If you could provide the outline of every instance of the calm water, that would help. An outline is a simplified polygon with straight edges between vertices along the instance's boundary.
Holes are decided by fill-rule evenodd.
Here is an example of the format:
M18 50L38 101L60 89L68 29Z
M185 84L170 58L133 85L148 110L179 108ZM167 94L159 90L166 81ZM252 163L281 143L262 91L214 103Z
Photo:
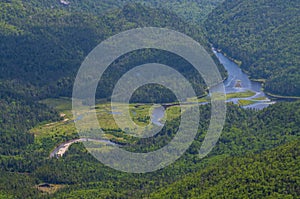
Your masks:
M275 104L269 99L268 99L264 92L263 92L261 83L253 81L249 79L248 75L243 72L238 65L229 59L221 53L214 51L215 54L228 73L228 77L224 82L225 89L226 93L233 93L249 91L255 92L255 95L247 98L236 98L228 100L228 102L238 103L238 100L242 99L249 100L255 100L255 98L259 98L263 97L267 98L264 100L257 100L255 104L247 105L249 106L244 106L244 108L251 108L255 109L260 110L267 107L271 104ZM236 87L236 85L238 81L240 81L241 87Z
M214 52L223 66L224 66L228 73L228 77L224 82L225 89L227 93L244 92L248 90L261 93L264 97L265 96L263 92L262 91L262 87L260 83L258 82L251 81L248 76L248 75L243 72L239 67L239 66L230 60L221 53L214 51ZM237 88L235 87L237 80L241 81L241 88Z
M151 122L156 125L158 126L162 126L165 125L161 123L161 119L163 118L165 114L165 111L164 107L160 106L161 107L154 108L151 116Z
M258 110L264 109L270 105L275 103L268 99L264 92L263 92L261 83L253 81L251 81L246 73L244 73L238 65L229 59L221 53L214 51L215 54L228 73L228 78L224 81L225 91L227 93L233 93L251 91L255 93L255 95L247 98L235 98L227 100L227 102L232 102L236 104L238 103L238 101L242 99L247 100L253 100L257 101L255 102L257 103L242 107L245 108L250 108ZM159 120L164 117L164 111L166 111L162 108L160 107L155 109L154 110L151 118L152 123L158 125L162 125ZM237 80L238 81L240 81L241 87L236 87ZM267 99L263 100L255 100L255 97L256 98L260 98L263 97ZM208 103L204 103L202 104L206 104Z

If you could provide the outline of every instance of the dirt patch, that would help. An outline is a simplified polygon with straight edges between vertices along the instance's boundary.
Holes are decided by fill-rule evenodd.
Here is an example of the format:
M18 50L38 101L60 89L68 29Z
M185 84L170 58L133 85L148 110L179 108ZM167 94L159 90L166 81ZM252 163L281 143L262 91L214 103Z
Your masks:
M44 193L52 194L54 193L65 186L66 185L51 184L45 183L41 183L43 184L36 185L36 188L40 191Z

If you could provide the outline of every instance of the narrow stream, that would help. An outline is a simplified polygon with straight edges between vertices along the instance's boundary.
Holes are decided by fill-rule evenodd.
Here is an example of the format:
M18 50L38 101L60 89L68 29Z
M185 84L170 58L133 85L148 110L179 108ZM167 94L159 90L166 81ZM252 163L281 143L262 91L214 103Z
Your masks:
M161 126L165 126L163 125L165 124L161 123L161 119L164 117L165 113L165 110L161 105L160 107L154 108L151 116L151 121L154 125Z

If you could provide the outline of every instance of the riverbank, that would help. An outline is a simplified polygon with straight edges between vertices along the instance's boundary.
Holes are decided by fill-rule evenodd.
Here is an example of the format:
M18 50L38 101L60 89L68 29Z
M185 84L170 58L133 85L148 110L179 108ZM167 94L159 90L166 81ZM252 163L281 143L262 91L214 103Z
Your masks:
M265 94L275 99L279 99L292 100L300 100L300 97L294 96L284 96L273 94L268 92L264 92L267 93Z
M251 78L251 77L248 72L241 68L240 66L242 65L242 61L236 59L227 55L228 54L221 49L219 49L212 47L213 51L220 53L229 60L236 64L242 71L243 73L247 74L248 77L251 81L256 82L261 84L262 90L265 94L267 96L274 100L299 100L300 98L300 97L296 96L284 96L275 94L265 91L264 86L267 80L265 79L257 79Z
M221 49L214 48L212 44L211 47L212 45L212 50L217 52L220 53L221 53L230 60L239 66L243 65L242 64L242 61L236 59L227 55L228 54ZM248 73L244 71L246 74Z
M212 49L216 56L219 60L226 70L228 74L228 78L224 82L225 89L227 97L227 102L232 102L244 108L248 108L260 110L276 102L272 101L264 92L263 85L263 81L261 78L258 82L258 78L254 81L250 79L248 74L243 71L236 62L236 60L227 56L222 53L222 50L215 50L214 48Z
M250 80L256 82L258 82L264 84L266 81L266 79L256 79L250 78L250 77L249 75Z

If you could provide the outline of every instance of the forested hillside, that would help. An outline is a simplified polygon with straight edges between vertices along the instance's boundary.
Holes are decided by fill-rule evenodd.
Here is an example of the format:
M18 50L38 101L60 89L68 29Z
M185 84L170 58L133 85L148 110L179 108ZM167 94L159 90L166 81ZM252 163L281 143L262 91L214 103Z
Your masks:
M196 27L189 25L176 15L164 10L151 9L137 4L128 5L121 9L112 10L104 15L96 14L96 9L90 13L83 9L85 4L77 2L76 10L82 8L81 13L68 9L57 2L43 1L29 1L13 0L0 2L0 90L0 108L1 114L0 123L1 139L0 154L17 154L33 141L33 136L27 133L28 130L39 123L46 121L54 121L59 119L58 112L42 104L37 101L48 97L71 96L73 81L82 61L89 52L103 40L122 31L138 27L153 26L170 28L184 32L203 44L207 46L201 30ZM180 58L161 51L140 51L124 56L111 66L108 74L108 78L102 81L97 97L108 98L111 94L114 85L122 74L138 64L153 62L162 62L173 66L190 77L194 75L187 62ZM150 99L158 101L175 101L172 93L158 97L148 95L148 91L141 91L131 100L136 101L144 101ZM205 86L200 77L196 76L194 83L197 93L201 96L205 91ZM160 89L159 93L167 93ZM51 7L53 3L58 6Z
M34 7L27 3L19 0L9 2L1 2L1 17L0 36L1 42L0 47L1 51L0 60L0 78L10 80L18 79L35 87L39 96L45 98L51 93L51 97L64 96L71 96L73 82L78 69L87 54L102 41L107 38L122 31L138 27L153 26L170 28L185 33L201 43L205 46L208 46L201 30L194 26L189 25L176 15L164 10L152 9L136 4L126 6L121 10L115 10L103 16L95 15L88 13L81 13L58 9L47 9L43 7ZM116 78L137 64L163 61L178 68L186 74L195 75L189 68L186 62L178 61L178 57L169 55L162 52L141 51L132 53L133 58L129 59L130 55L125 56L112 65L113 72L110 77L102 82L103 87L98 93L97 97L106 98L110 96L109 92L118 78ZM205 86L201 78L193 78L198 95L204 94ZM223 67L219 67L223 75L225 74ZM119 70L113 70L117 66ZM148 95L144 91L143 94Z
M0 91L1 89L0 98L0 154L9 155L16 155L22 152L27 145L32 143L34 138L33 135L29 134L28 130L38 124L45 121L54 121L60 119L58 114L56 110L51 109L45 105L35 102L37 96L37 92L33 88L15 80L13 81L0 81Z
M166 187L161 188L158 192L151 195L151 198L221 198L298 198L300 194L299 184L300 182L300 176L297 174L300 168L300 140L284 145L258 155L247 155L243 157L227 158L200 171L186 177Z
M203 21L212 10L224 0L178 0L174 1L162 0L113 0L115 1L107 0L96 1L92 0L87 0L83 1L79 0L70 0L64 2L69 2L66 6L58 0L51 1L45 0L39 0L41 1L33 0L22 0L32 6L48 9L50 8L70 11L91 13L97 15L104 15L114 9L119 8L119 9L128 4L133 4L138 3L150 7L154 8L159 9L163 8L167 10L175 13L189 22L199 24L203 22Z
M34 188L36 184L45 183L53 184L61 187L56 193L50 194L51 198L112 198L116 197L127 198L155 197L160 198L178 198L195 196L212 197L230 196L263 198L267 196L287 197L299 195L299 154L299 138L300 130L298 124L300 120L299 102L294 103L279 103L262 111L245 110L229 104L227 119L223 133L217 145L206 159L198 158L198 151L209 122L210 109L207 105L201 107L201 119L199 133L195 141L186 154L173 164L159 171L146 174L130 174L116 171L101 164L88 153L82 144L74 144L64 157L60 159L47 159L47 147L41 147L36 143L29 146L21 156L1 156L0 163L2 171L1 180L2 184L0 193L17 196L23 196L37 198L43 195ZM179 118L167 124L161 134L154 139L143 140L143 149L152 150L159 145L163 144L172 137L178 125ZM134 141L129 147L136 150L139 143ZM44 142L51 142L54 137L48 137Z
M224 51L227 55L236 59L242 62L241 67L248 72L251 77L255 79L266 79L265 87L266 91L274 94L288 96L300 96L300 49L299 45L300 37L299 33L300 31L299 21L300 17L300 5L298 0L263 0L259 1L237 0L227 0L210 14L206 22L207 35L212 43L218 48Z
M61 144L79 137L73 122L78 119L72 115L71 99L73 82L80 65L88 53L103 40L122 31L145 26L165 27L187 34L203 45L209 51L211 47L206 37L217 47L230 56L242 62L241 66L254 79L266 79L265 88L270 93L289 96L300 95L299 52L299 2L291 0L227 0L210 14L206 22L207 36L199 25L213 8L223 0L179 0L175 1L159 0L71 0L67 1L51 0L2 0L0 4L0 198L8 199L13 198L155 198L298 198L300 194L300 140L300 101L290 102L278 102L262 110L246 109L228 102L226 120L222 134L218 142L209 155L203 159L199 157L199 150L210 122L211 104L200 105L200 117L198 133L193 143L183 156L172 164L158 171L144 174L134 174L117 171L104 165L93 157L81 143L72 144L61 158L51 158L50 154ZM126 150L139 153L154 151L164 146L175 136L181 120L179 107L170 105L167 109L168 118L161 132L150 138L140 139L126 134L109 119L115 114L121 113L117 104L114 108L106 101L110 96L115 83L123 74L135 66L145 63L154 62L172 66L190 80L198 96L206 94L206 87L202 79L184 59L167 52L147 49L133 52L122 56L111 65L100 82L96 95L99 103L94 108L105 133L106 139L119 145ZM131 99L134 110L131 110L133 121L144 124L150 121L148 108L153 104L143 104L139 102L174 102L175 97L173 93L156 85L137 90ZM224 79L227 74L222 66L217 65ZM209 97L196 99L205 103ZM232 96L246 95L243 93L231 93ZM190 107L193 103L185 105Z
M202 32L197 28L188 25L177 16L166 11L149 9L140 5L129 5L120 10L113 10L104 17L88 13L80 13L63 8L51 8L50 1L39 2L33 1L12 0L0 2L0 111L0 157L2 164L1 169L9 167L8 171L15 171L17 166L19 172L28 171L33 165L30 161L33 151L25 152L28 146L34 142L34 136L27 131L41 122L48 122L60 120L58 112L38 102L47 97L71 96L73 82L77 71L86 55L102 40L121 31L137 27L152 26L167 27L180 30L192 36L205 45ZM160 52L140 52L134 55L133 63L118 60L120 64L113 66L121 68L127 64L127 69L142 61L139 55L163 60L167 55L161 55L157 58L154 57ZM106 80L99 93L104 94L100 97L109 97L109 90L114 85L110 82L117 76L112 76L111 79ZM199 94L204 93L204 85L201 80L197 82ZM16 175L6 175L4 171L2 176L18 176ZM184 66L176 66L183 70ZM116 72L112 75L121 75ZM105 85L110 85L106 89ZM40 156L44 156L37 152Z

